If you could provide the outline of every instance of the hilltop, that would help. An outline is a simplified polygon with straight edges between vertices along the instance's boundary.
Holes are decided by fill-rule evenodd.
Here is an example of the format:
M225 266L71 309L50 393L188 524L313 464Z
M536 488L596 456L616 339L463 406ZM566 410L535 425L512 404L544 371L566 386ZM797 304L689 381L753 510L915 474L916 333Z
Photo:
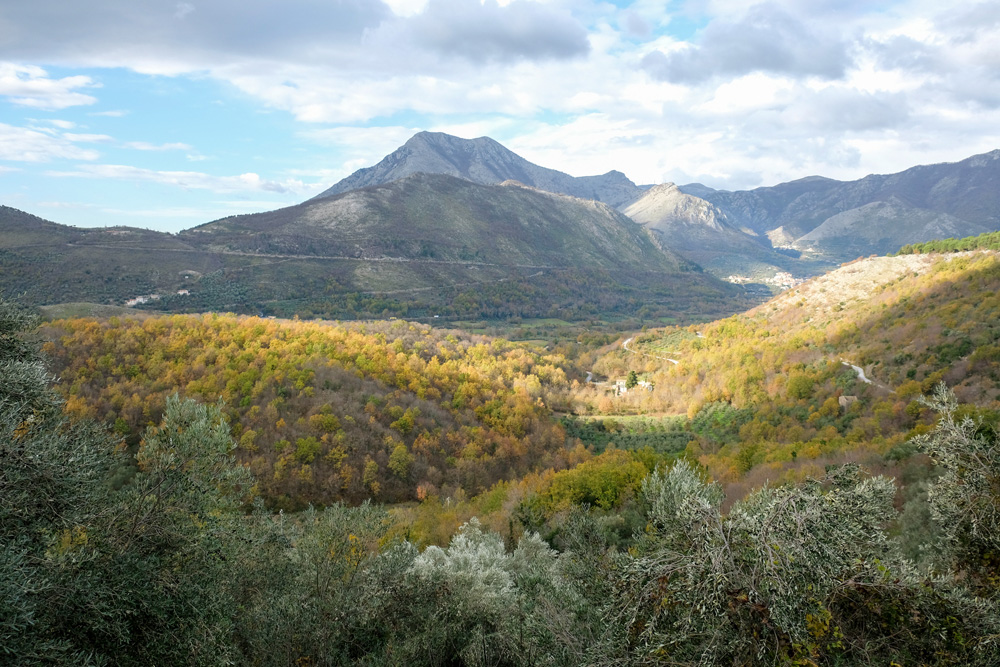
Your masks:
M313 198L322 199L349 191L374 185L382 185L420 172L450 175L484 185L490 185L512 180L547 191L603 202L619 209L641 196L642 189L617 170L598 176L574 177L562 172L533 164L489 137L465 139L438 132L419 132L399 148L385 157L376 165L358 170Z
M717 479L749 489L764 482L811 474L830 461L856 460L882 470L909 456L905 441L926 429L931 413L917 400L943 382L952 388L959 400L995 416L1000 408L1000 329L995 315L1000 309L1000 253L978 250L955 253L875 257L853 262L804 283L747 312L699 327L662 329L643 333L625 350L617 348L597 361L594 372L620 378L629 369L637 370L654 385L654 390L607 398L598 387L580 392L578 410L625 413L681 414L711 424L712 437L698 436L688 447L688 453L702 461ZM661 360L668 352L677 364Z

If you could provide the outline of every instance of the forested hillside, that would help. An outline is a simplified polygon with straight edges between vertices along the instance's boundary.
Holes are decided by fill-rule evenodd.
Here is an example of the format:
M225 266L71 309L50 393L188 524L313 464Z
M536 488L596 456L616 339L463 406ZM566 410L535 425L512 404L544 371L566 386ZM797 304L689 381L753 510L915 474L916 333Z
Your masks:
M677 414L716 424L709 436L692 437L688 453L707 465L715 479L746 487L821 472L824 464L853 460L890 462L906 458L908 438L927 429L933 418L918 400L942 381L981 416L994 422L1000 405L1000 255L979 251L945 255L913 255L857 261L802 285L749 312L696 328L655 330L642 334L631 345L634 353L618 348L598 361L595 370L619 378L632 368L654 384L652 391L613 396L597 385L577 393L578 412Z
M459 491L474 495L502 479L510 479L542 467L565 467L568 462L564 430L552 420L541 395L568 386L564 359L500 341L453 334L406 322L329 324L215 315L63 320L48 324L41 333L69 415L103 420L134 445L147 425L159 423L167 396L176 392L211 404L221 400L239 445L239 456L255 474L265 497L288 508L370 498L391 502Z

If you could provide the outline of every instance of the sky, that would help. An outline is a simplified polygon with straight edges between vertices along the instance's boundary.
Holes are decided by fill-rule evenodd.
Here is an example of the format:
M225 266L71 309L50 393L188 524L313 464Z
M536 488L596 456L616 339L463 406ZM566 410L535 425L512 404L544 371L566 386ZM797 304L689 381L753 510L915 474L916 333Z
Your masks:
M849 180L924 164L955 161L1000 148L1000 3L927 0L778 0L756 4L731 0L624 1L568 0L279 0L0 0L0 203L61 223L82 226L127 225L174 232L229 215L269 210L305 201L361 167L373 165L421 129L469 137L490 136L533 163L581 176L620 170L638 184L699 182L720 189L751 189L814 175Z

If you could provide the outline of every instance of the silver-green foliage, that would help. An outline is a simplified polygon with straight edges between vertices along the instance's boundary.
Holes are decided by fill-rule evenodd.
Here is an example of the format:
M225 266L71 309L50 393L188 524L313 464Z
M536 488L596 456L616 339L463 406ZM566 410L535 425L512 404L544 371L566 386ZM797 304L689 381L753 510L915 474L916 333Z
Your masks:
M411 605L426 617L412 625L412 635L403 642L410 664L442 664L459 657L463 665L498 665L571 664L573 649L567 641L575 622L573 610L581 602L561 573L558 554L534 533L524 535L514 550L508 553L499 535L484 530L476 519L462 526L447 548L429 547L414 560L408 576Z
M218 408L172 398L161 426L149 431L139 458L139 472L119 491L110 483L114 472L131 462L110 435L95 426L67 421L46 382L47 378L37 353L23 338L33 319L15 306L0 299L0 655L2 664L225 664L237 661L230 637L236 596L240 588L240 562L251 552L238 510L250 478L232 459L228 429Z
M958 405L954 394L943 385L939 385L932 396L925 399L924 403L939 413L939 420L934 431L914 439L919 447L930 456L942 474L929 488L928 493L932 518L942 532L942 548L952 565L977 571L994 570L994 577L1000 574L1000 441L995 433L988 433L971 417L958 418Z
M592 662L608 665L610 655L630 655L629 660L644 664L665 661L675 664L764 664L807 659L822 662L903 655L936 656L935 664L957 664L988 656L988 644L969 637L970 626L986 634L997 626L991 609L938 582L923 581L913 566L901 556L883 528L895 515L892 503L896 488L890 479L864 476L854 464L833 470L825 478L799 485L760 489L734 505L728 515L721 513L721 494L715 485L705 482L693 467L681 461L668 471L658 471L643 484L651 520L650 534L642 540L635 555L623 555L618 559L619 576L615 601L608 609L609 633ZM921 627L940 632L933 640L921 635Z
M63 611L74 595L75 555L66 556L73 545L87 539L84 527L96 518L108 494L102 483L111 457L101 434L87 427L68 428L52 393L46 389L47 374L35 350L22 339L27 330L35 324L31 314L0 298L0 663L24 664L61 663L87 664L100 661L55 629L63 622Z

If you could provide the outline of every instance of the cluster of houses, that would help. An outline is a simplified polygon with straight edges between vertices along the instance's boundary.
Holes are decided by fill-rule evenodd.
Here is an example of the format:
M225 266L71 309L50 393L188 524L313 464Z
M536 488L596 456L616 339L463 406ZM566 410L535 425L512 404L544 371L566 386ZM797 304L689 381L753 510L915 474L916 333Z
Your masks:
M613 386L614 395L618 396L627 394L630 390L626 385L627 384L626 380L616 380ZM651 382L644 380L639 380L636 386L631 389L638 390L642 389L651 392L653 389L653 385Z
M729 275L727 281L736 284L740 284L761 283L774 286L785 289L793 287L805 282L805 278L798 278L787 272L776 272L774 276L769 278L757 279L741 275Z
M126 301L124 305L127 307L135 307L135 306L159 300L162 296L158 294L149 294L135 297ZM179 296L185 296L190 294L189 290L185 289L179 289L175 294Z

